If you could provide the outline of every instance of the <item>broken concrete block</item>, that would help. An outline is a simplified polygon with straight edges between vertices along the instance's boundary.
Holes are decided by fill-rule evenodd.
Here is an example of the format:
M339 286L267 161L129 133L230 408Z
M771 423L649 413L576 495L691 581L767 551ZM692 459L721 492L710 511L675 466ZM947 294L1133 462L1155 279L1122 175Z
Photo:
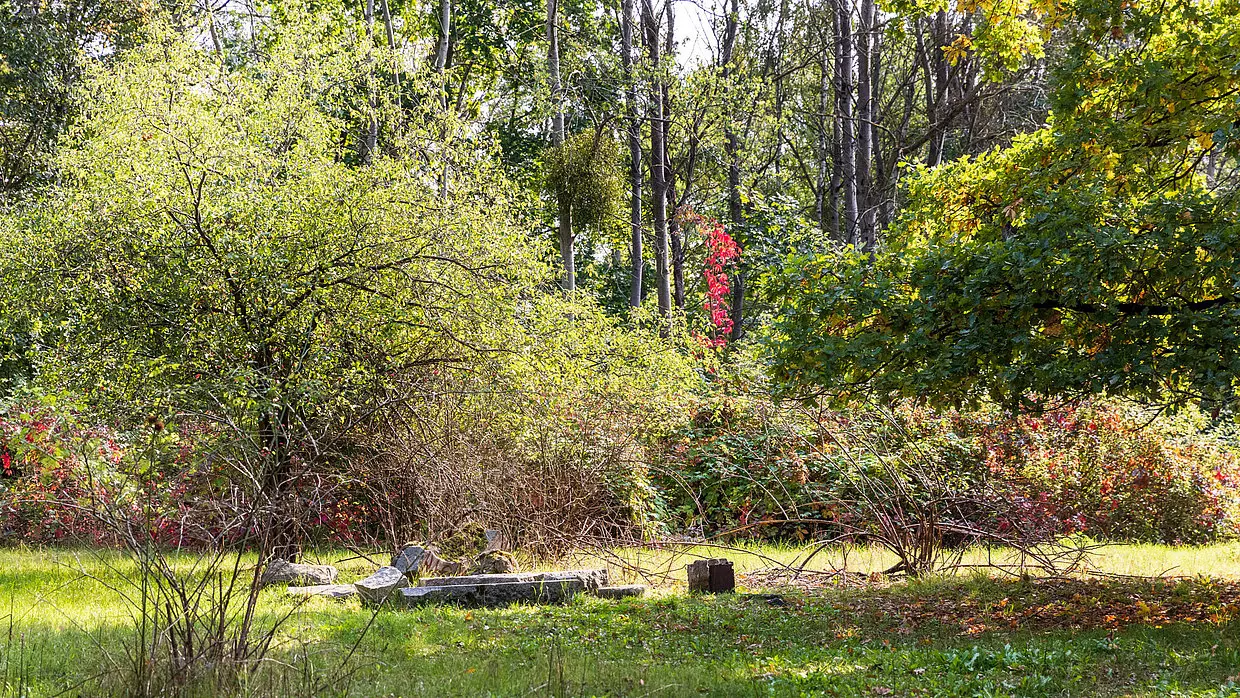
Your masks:
M398 589L407 585L407 578L397 567L386 566L380 568L370 576L354 584L358 594L363 603L372 604L384 603Z
M427 551L423 547L415 545L406 545L401 552L394 557L390 566L411 578L418 576L423 559Z
M286 593L293 596L316 596L339 599L349 598L357 594L357 590L355 586L351 584L329 584L327 585L299 586L292 586L288 587Z
M272 559L267 564L260 578L260 586L267 586L273 584L318 585L329 585L336 581L338 572L335 567L328 565L314 565L293 563L282 559Z
M582 570L504 574L487 574L447 577L436 577L424 579L421 586L440 586L545 581L580 580L586 590L593 590L608 584L608 571L604 569Z
M689 592L717 593L734 591L735 587L734 567L731 561L722 558L697 560L686 567Z
M407 607L413 607L430 604L453 604L471 607L493 607L519 603L564 603L586 588L581 579L545 580L512 581L466 584L453 584L404 588L399 590L396 600Z
M464 563L457 561L451 561L442 559L432 550L427 550L423 558L421 568L429 574L448 575L454 576L463 574L466 568Z
M489 550L481 554L476 558L470 571L470 575L487 574L510 574L518 572L518 567L514 558L508 553L498 550Z
M594 590L594 594L600 598L611 599L618 599L636 597L642 596L648 588L644 585L619 585L617 586L602 586Z

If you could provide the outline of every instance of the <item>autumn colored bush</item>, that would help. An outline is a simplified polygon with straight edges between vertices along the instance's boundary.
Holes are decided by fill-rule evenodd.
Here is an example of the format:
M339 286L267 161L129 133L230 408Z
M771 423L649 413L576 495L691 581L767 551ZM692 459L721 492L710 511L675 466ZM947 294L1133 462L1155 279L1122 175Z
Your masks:
M174 425L152 417L145 428L127 434L88 424L76 411L46 403L13 406L0 413L0 540L37 544L75 543L116 544L119 529L141 530L155 542L172 547L195 547L212 543L241 541L250 531L229 528L247 504L247 493L225 458L216 457L222 434L208 423L189 419ZM353 490L337 478L308 470L295 475L288 514L297 517L311 540L340 544L356 542L369 532L366 511Z
M1041 414L1013 414L996 409L945 412L902 402L878 420L870 411L845 412L776 405L765 401L729 396L702 400L693 406L691 424L667 440L658 483L671 521L704 534L800 540L853 530L860 524L854 476L859 468L872 473L876 462L915 463L932 477L935 491L953 493L970 525L998 536L1045 539L1080 533L1102 540L1198 544L1240 534L1240 452L1200 418L1152 416L1134 408L1103 402L1061 407ZM947 532L946 540L966 540Z
M1154 418L1137 409L1103 402L1092 402L1076 407L1064 407L1039 415L1010 416L999 412L953 413L953 428L971 438L982 451L988 471L1010 495L1025 504L1029 517L1040 517L1068 532L1083 531L1100 539L1173 543L1199 543L1240 534L1240 455L1218 432L1203 428L1202 420L1186 415L1175 418Z

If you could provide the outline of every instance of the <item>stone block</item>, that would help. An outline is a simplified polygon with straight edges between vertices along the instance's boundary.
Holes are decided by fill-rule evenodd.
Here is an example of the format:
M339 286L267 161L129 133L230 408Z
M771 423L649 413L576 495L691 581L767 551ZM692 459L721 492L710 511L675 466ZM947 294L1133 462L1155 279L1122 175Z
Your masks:
M338 576L337 568L329 565L314 565L293 563L282 559L273 559L268 562L260 578L260 586L266 586L274 584L288 584L306 586L332 585Z
M608 584L609 575L606 568L549 572L536 572L505 574L488 574L427 578L422 581L422 586L437 586L489 584L517 582L580 580L586 590L593 590Z
M364 604L379 604L385 602L397 589L407 586L407 577L397 567L386 566L380 568L370 576L354 584L358 594Z
M344 599L349 598L357 594L357 590L355 586L351 584L330 584L326 585L300 586L291 586L287 588L286 593L292 596L316 596L339 599Z
M570 579L539 581L535 580L425 586L400 589L396 598L403 606L412 607L430 604L452 604L469 607L496 607L519 603L536 603L545 604L566 602L586 588L580 579Z
M418 576L423 559L427 551L423 547L415 545L406 545L401 552L394 556L390 566L411 578Z
M602 586L596 589L593 593L600 598L611 599L618 599L635 597L639 597L643 595L648 588L644 585L621 585L617 586Z
M735 589L735 581L734 570L732 562L723 558L696 560L687 566L688 587L690 592L713 593L730 592Z

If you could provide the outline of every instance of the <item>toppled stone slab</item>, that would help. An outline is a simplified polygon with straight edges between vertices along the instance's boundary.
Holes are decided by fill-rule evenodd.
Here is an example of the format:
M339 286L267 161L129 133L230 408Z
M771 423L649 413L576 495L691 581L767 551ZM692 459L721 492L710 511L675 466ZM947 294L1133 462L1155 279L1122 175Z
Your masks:
M436 577L424 579L420 585L427 587L440 586L479 585L525 582L541 582L575 580L580 581L585 589L592 591L608 584L608 572L605 568L549 572L534 572L507 574L486 574L448 577Z
M423 559L427 553L426 549L420 546L409 544L404 547L401 552L394 557L390 566L411 578L418 576Z
M601 586L592 592L600 598L611 599L619 599L643 596L647 589L645 585L636 585Z
M577 578L555 580L534 580L463 584L453 584L413 587L400 589L396 598L398 602L408 607L414 607L431 604L453 604L471 607L489 607L502 606L520 602L546 604L566 602L586 588L584 582Z
M686 567L689 592L720 593L733 591L735 587L735 576L732 562L724 558L696 560Z
M372 604L379 604L386 601L399 589L407 585L406 575L396 567L386 566L380 568L370 576L354 584L356 591L363 603Z
M260 578L260 586L266 586L274 584L286 584L306 586L332 585L338 576L337 568L329 565L313 565L294 563L280 559L274 559L268 562Z
M351 584L329 584L327 585L299 586L291 586L287 588L287 594L294 596L315 596L339 599L344 599L352 597L358 593L357 588Z

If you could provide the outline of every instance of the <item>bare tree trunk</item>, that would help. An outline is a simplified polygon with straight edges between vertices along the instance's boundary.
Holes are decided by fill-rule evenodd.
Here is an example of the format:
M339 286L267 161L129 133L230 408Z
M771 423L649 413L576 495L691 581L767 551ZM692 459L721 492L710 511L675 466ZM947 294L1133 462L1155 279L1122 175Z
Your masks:
M649 109L651 133L651 153L652 207L655 242L656 282L659 312L664 317L670 317L671 301L668 256L669 247L667 223L667 183L665 137L666 122L663 107L661 79L656 77L651 87L651 101ZM651 66L657 77L659 70L661 48L660 43L660 20L656 16L652 4L653 0L643 0L642 6L645 39Z
M837 111L840 116L841 134L841 169L843 204L843 237L849 244L856 244L858 239L858 209L856 163L857 153L854 126L856 122L853 100L853 55L850 6L848 0L837 0L837 42L838 62Z
M630 161L630 290L629 305L634 308L639 307L642 301L643 269L643 242L641 200L643 183L642 166L641 128L638 113L638 96L633 67L633 0L623 0L621 21L622 43L622 62L627 87L626 92L627 131Z
M743 223L740 189L740 143L734 127L726 115L724 121L725 135L725 153L728 163L728 190L729 216L734 238L738 235ZM739 0L732 0L725 23L725 33L721 48L720 61L722 75L727 89L731 92L731 86L727 84L732 75L734 53L739 30ZM745 280L743 269L738 261L737 267L732 277L731 319L733 323L731 336L731 340L738 340L743 334Z
M563 146L565 139L565 118L562 102L562 87L560 75L558 17L558 7L557 0L547 0L546 30L548 43L548 74L550 93L553 107L552 128L553 144L557 147ZM557 195L558 241L564 269L563 288L568 291L574 291L576 285L574 240L571 213L571 203L566 192L560 191Z
M827 42L823 39L819 60L819 96L817 122L817 166L815 194L815 212L820 230L824 235L833 234L831 208L833 201L827 188L833 184L829 174L832 142L827 130L827 119L831 118L829 98L831 80L830 76L831 62L826 48ZM832 119L833 128L836 122Z
M369 110L362 155L363 164L370 164L373 160L374 151L377 146L378 132L378 106L373 73L368 76L368 104ZM374 0L366 0L364 12L364 18L368 42L373 48L374 32Z
M661 88L661 98L663 103L664 125L663 143L664 151L664 164L667 182L666 195L668 204L668 225L672 274L672 297L675 308L683 310L685 301L684 276L684 256L683 243L677 207L678 200L675 174L670 155L670 122L673 113L669 85L665 82ZM674 32L674 14L669 3L667 14L667 27L665 33L664 55L675 59Z
M842 97L842 89L845 82L843 75L842 47L840 39L839 13L833 4L831 12L831 23L833 55L832 78L832 91L834 108L832 118L832 166L830 188L830 226L832 234L838 242L846 239L847 231L842 228L841 221L843 207L842 198L844 157L842 132L844 115L841 109Z
M440 30L435 59L435 71L441 75L447 68L447 64L451 26L451 0L439 0L439 18Z
M858 232L858 243L861 250L872 251L876 240L875 223L876 219L872 176L873 148L874 103L872 89L871 62L873 58L871 40L876 8L874 0L861 0L860 19L857 34L857 138L856 171L859 213Z
M931 167L937 166L943 161L948 120L945 105L948 86L948 64L940 47L947 41L947 15L945 11L941 11L936 14L931 35L931 47L928 53L929 66L933 69L933 83L926 86L928 96L933 89L933 97L928 97L931 107L928 111L928 119L932 133L928 146L927 165Z

